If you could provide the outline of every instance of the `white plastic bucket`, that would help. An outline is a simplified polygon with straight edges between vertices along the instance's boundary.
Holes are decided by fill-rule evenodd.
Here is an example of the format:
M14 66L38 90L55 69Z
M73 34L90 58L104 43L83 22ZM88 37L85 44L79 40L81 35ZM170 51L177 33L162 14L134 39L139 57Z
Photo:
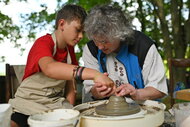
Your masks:
M10 127L10 120L12 112L12 109L10 104L0 104L0 127Z
M50 111L45 113L32 115L28 118L28 123L30 127L74 127L76 124L78 120L79 114L80 114L79 111L71 109L55 109L57 110Z
M176 123L176 127L190 127L190 103L186 103L188 102L184 103L181 103L175 104L173 108L174 108L175 118Z

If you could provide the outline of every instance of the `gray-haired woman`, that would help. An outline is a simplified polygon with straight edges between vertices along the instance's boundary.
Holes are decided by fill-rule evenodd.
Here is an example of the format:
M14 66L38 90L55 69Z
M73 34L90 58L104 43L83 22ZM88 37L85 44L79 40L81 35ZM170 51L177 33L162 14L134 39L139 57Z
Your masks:
M104 5L100 6L97 6L91 10L87 17L85 21L85 31L87 35L90 40L85 46L83 52L83 58L85 66L91 68L95 69L101 72L107 72L112 79L115 83L117 87L116 89L111 89L99 83L94 83L90 80L84 80L84 95L83 100L84 102L99 99L103 99L110 96L114 94L117 96L126 96L130 97L135 100L157 99L162 97L167 94L168 91L166 81L165 72L163 64L161 57L158 52L154 43L151 39L142 33L138 31L134 30L131 21L131 17L125 13L119 8L114 7L109 5Z

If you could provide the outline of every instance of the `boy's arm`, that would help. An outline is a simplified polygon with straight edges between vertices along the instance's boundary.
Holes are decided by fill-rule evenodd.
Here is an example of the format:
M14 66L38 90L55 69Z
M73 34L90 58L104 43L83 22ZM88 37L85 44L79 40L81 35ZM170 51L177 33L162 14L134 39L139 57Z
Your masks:
M73 80L69 80L66 82L65 91L65 96L67 100L68 100L70 104L74 105L75 103L76 96L76 92L73 84Z

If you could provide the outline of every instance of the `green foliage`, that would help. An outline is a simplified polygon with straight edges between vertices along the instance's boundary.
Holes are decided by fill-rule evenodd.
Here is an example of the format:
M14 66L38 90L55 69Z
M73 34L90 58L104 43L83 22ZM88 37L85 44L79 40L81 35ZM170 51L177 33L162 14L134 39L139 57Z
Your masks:
M17 40L21 38L20 28L18 26L14 25L13 25L12 21L8 16L3 14L0 12L1 21L0 22L1 22L0 25L0 43L6 42L4 41L8 39L9 39L12 44L14 44L15 49L16 48L20 48L21 51L20 43L19 45L17 42ZM4 62L5 60L5 56L0 56L0 62Z
M21 48L21 44L18 43L18 40L22 38L21 33L21 27L18 26L14 24L13 23L11 18L4 14L0 11L0 19L1 17L0 24L0 44L3 43L4 43L8 41L14 45L14 47L20 49L21 53L26 49ZM10 1L11 0L0 0L0 3L5 3L3 4L8 5ZM4 62L5 60L5 56L0 56L0 62ZM17 0L20 1L27 1L25 0Z
M155 6L154 1L148 0L143 1L139 0L122 0L122 5L116 2L113 2L113 0L68 0L67 4L68 3L77 4L82 6L83 7L88 11L93 7L96 5L105 4L110 4L110 3L116 6L122 7L124 11L128 12L134 17L132 18L136 18L140 21L141 25L142 32L143 32L147 35L154 40L162 57L162 58L167 59L165 51L168 50L164 46L165 43L171 43L172 47L171 48L175 48L175 45L173 45L173 41L169 42L164 42L164 37L162 33L161 24L163 23L159 21L158 11L157 13L158 8L159 7ZM11 18L5 15L0 12L1 21L0 22L0 43L4 42L5 39L10 39L10 40L18 49L20 46L20 44L17 44L17 40L21 38L21 33L23 33L27 36L29 40L31 39L35 39L36 37L36 33L43 30L47 30L46 26L49 24L52 24L52 29L48 31L53 31L53 30L55 18L55 13L62 5L63 4L61 0L57 0L57 8L54 13L48 13L48 9L46 5L44 4L40 5L42 9L40 12L33 12L29 14L23 15L21 15L22 20L23 22L22 26L17 26L13 24ZM163 13L165 14L171 41L173 38L172 32L171 15L171 1L170 1L165 0L163 5L164 11ZM85 44L85 43L89 40L85 37L79 44L80 51L82 51L82 49ZM189 9L189 3L188 5L189 0L186 0L188 1L182 3L183 5L183 11L184 11ZM0 2L2 2L6 4L9 4L10 0L0 0ZM189 58L190 50L189 51L190 48L187 48L186 55L187 58ZM181 20L182 18L182 24L185 24L185 19L183 15L182 14ZM78 60L81 56L82 52L81 52L77 53L77 55ZM132 7L136 8L134 10L130 11L128 9ZM20 1L28 1L26 0L17 0ZM20 48L20 50L24 51L24 49ZM190 43L186 45L189 47Z
M104 4L108 4L111 3L111 0L68 0L68 3L73 3L79 5L83 7L88 11L93 7L96 5Z
M0 2L5 3L7 5L8 4L10 0L0 0Z
M0 58L0 62L5 62L5 56L1 56Z
M45 4L41 4L43 5L40 5L42 9L40 12L32 12L31 14L21 15L21 16L23 20L24 25L25 23L25 30L28 30L28 39L34 39L36 37L36 33L43 30L46 30L46 27L44 27L48 24L52 24L55 19L55 13L49 14L47 11L48 8L47 7Z
M5 3L6 5L11 1L9 0L0 0L0 3ZM28 1L26 0L18 0L17 1L21 2L24 1Z

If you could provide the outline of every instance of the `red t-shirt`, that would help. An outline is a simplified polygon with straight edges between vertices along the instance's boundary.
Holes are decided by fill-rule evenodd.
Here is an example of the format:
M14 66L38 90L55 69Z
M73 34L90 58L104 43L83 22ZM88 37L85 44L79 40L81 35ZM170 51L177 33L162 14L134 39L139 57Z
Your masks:
M25 71L23 78L23 80L28 77L37 72L39 72L41 71L39 66L38 63L39 59L45 56L47 56L51 57L55 60L57 61L66 63L68 51L65 49L58 49L57 47L55 55L53 57L54 47L54 43L50 34L48 34L46 35L41 37L36 40L29 52L26 66ZM70 52L72 64L77 65L78 65L74 51L74 47L70 46L68 46L69 54Z

